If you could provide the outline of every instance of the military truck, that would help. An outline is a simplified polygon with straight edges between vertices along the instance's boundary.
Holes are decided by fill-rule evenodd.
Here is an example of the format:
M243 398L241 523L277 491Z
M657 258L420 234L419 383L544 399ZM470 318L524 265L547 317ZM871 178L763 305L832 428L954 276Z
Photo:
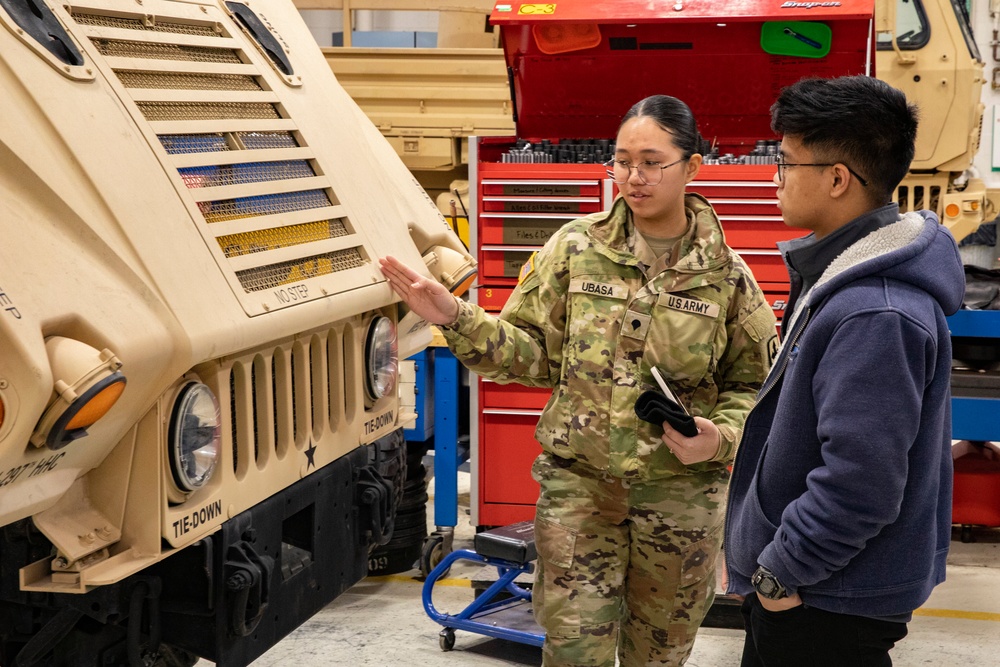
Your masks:
M926 208L937 212L958 240L975 231L981 223L992 220L1000 210L1000 192L988 189L980 178L970 176L970 169L979 149L984 110L981 100L984 63L974 38L966 3L961 0L876 0L875 11L877 39L875 76L904 91L921 108L915 155L909 173L897 189L897 198L903 211Z
M389 539L405 473L401 430L414 416L400 398L397 360L429 344L428 325L402 309L376 266L378 256L396 255L461 294L475 276L475 262L388 143L337 83L290 0L85 0L71 5L44 0L0 0L0 446L0 665L191 665L201 656L220 665L246 665L364 575L370 548Z

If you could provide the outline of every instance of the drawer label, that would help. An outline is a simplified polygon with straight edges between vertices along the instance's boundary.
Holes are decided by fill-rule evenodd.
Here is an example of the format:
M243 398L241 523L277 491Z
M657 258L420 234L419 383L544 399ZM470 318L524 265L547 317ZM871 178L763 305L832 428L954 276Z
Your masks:
M561 220L547 221L542 221L535 219L523 219L504 218L502 224L502 235L503 243L512 245L531 244L543 245L565 222Z
M575 185L552 183L520 183L518 184L504 184L502 190L503 195L536 196L581 196L581 186Z
M521 271L526 265L525 263L530 256L526 256L526 253L520 252L515 253L504 253L503 258L503 277L516 278L521 278Z
M555 213L573 213L580 212L581 202L558 202L530 201L524 202L504 201L500 210L511 212Z

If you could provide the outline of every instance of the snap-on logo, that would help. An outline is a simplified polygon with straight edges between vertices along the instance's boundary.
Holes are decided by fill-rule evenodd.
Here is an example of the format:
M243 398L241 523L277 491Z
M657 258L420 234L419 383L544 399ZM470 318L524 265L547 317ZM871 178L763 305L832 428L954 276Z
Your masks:
M840 2L799 2L787 1L782 4L780 8L792 8L811 9L817 7L839 7L843 4Z

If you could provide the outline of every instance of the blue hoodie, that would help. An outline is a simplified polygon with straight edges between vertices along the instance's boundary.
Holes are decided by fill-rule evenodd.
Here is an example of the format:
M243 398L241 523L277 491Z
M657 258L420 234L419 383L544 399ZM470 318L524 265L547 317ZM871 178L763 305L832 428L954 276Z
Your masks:
M951 346L946 318L960 307L964 293L964 272L954 239L930 211L909 214L855 242L833 261L813 287L799 301L776 360L747 419L732 475L725 535L730 594L747 595L753 591L749 578L760 564L769 568L790 593L799 592L804 604L837 613L874 617L906 617L926 600L934 586L944 580L950 538L952 483L950 388Z

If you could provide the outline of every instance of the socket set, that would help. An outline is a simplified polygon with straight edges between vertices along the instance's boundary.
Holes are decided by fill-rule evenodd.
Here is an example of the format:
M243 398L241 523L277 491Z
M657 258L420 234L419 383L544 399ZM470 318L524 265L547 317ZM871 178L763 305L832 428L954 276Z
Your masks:
M717 148L713 148L708 154L704 155L703 164L708 165L763 165L776 164L781 141L775 140L757 140L754 148L747 154L738 156L732 153L719 154Z
M521 139L501 156L501 163L522 164L602 164L614 158L615 144L613 140L605 139L590 139L575 141L553 141L544 139L534 143ZM704 157L703 165L768 165L777 163L780 140L758 140L749 153L738 155L731 153L720 154L717 147L713 147Z
M521 139L502 156L502 163L535 164L600 164L611 160L614 155L615 145L613 140L605 139L587 139L574 141L560 140L555 142L545 139L533 143Z

